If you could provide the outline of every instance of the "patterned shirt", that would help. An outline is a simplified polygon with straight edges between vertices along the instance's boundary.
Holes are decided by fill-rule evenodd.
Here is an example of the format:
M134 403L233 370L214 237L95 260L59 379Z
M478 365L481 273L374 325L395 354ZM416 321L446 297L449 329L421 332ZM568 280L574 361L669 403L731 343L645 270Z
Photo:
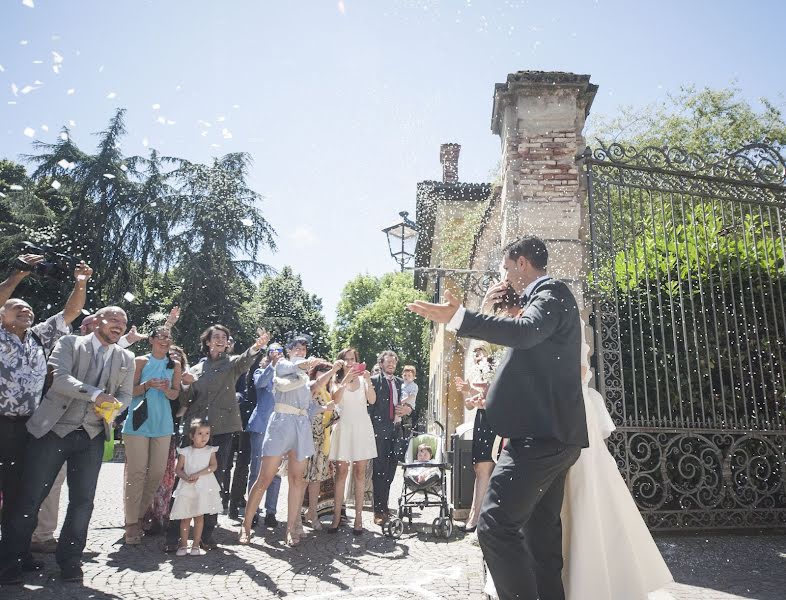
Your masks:
M63 313L61 312L30 328L39 337L41 344L27 331L24 341L0 325L0 416L9 416L16 417L32 415L40 401L47 372L46 358L52 351L60 336L71 334L71 327L65 323Z

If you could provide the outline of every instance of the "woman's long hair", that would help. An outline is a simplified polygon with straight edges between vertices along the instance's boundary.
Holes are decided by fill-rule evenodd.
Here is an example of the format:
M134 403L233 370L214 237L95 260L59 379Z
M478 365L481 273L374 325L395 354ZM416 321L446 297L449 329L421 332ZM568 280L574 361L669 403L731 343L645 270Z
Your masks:
M340 351L337 356L337 360L345 360L347 355L350 353L354 353L354 355L356 362L359 362L359 356L358 352L355 348L351 347L346 347ZM345 376L345 368L342 367L340 370L338 370L335 376L335 382L340 383Z

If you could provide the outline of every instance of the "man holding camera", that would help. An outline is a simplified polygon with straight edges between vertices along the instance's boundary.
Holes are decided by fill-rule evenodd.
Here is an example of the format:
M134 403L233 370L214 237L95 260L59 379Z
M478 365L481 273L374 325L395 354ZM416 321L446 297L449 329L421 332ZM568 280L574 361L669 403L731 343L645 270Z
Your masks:
M18 257L13 264L14 270L0 286L0 489L3 497L3 508L0 529L3 540L7 539L9 523L20 487L25 449L30 438L25 425L41 401L47 374L47 360L59 338L71 333L70 323L79 315L85 303L87 283L93 270L81 261L74 270L76 282L63 310L40 324L34 325L34 313L29 304L21 299L11 297L19 283L45 260L41 255L26 254ZM36 565L28 559L23 566L31 569Z

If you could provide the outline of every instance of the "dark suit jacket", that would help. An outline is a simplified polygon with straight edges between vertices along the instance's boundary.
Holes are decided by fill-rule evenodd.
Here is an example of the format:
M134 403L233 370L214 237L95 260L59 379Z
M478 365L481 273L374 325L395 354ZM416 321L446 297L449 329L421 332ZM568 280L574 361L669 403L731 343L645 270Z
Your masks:
M389 413L390 408L390 389L386 378L382 374L370 377L376 394L376 401L373 405L368 405L368 410L376 436L386 438L392 438L394 433L394 425ZM399 400L401 397L401 386L404 380L399 377L394 377L394 382Z
M511 438L529 437L556 440L581 447L588 447L588 440L581 377L581 321L576 301L566 284L550 279L538 284L525 305L521 316L517 318L495 317L467 310L458 332L459 336L480 339L508 347L508 351L498 367L486 399L486 415L493 430L502 437Z

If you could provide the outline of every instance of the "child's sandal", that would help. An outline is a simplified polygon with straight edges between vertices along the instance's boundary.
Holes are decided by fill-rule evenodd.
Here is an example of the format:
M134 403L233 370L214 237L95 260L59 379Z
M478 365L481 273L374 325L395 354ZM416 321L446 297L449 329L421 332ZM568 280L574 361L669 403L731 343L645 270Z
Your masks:
M188 547L179 547L176 552L176 556L184 556L188 555L189 551Z

